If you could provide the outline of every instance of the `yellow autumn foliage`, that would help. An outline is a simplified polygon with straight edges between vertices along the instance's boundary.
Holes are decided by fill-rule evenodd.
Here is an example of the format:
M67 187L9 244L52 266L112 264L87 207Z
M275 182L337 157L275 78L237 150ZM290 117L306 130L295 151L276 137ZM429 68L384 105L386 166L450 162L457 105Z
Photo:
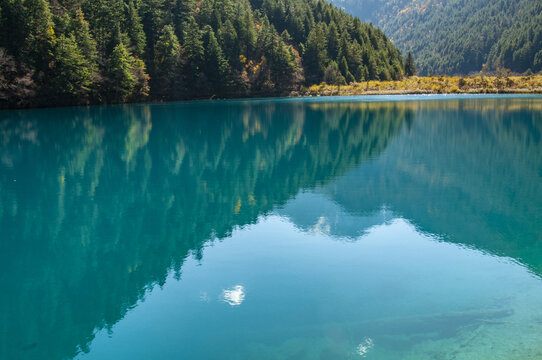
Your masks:
M518 76L492 76L478 75L473 77L445 76L440 76L424 77L414 76L396 81L374 81L376 80L352 83L348 85L339 86L323 83L302 89L301 95L310 96L345 95L401 94L465 94L488 93L537 93L542 94L542 75Z

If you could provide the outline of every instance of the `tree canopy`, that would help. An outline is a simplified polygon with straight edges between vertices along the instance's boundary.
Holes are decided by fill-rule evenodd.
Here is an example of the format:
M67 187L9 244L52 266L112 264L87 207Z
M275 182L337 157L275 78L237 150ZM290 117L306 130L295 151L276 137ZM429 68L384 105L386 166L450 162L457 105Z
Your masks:
M323 0L139 0L0 0L0 69L7 69L0 79L0 107L59 105L159 100L270 95L286 94L300 87L324 81L326 70L338 66L341 76L348 82L375 79L387 80L401 78L405 72L401 53L379 29L364 23Z

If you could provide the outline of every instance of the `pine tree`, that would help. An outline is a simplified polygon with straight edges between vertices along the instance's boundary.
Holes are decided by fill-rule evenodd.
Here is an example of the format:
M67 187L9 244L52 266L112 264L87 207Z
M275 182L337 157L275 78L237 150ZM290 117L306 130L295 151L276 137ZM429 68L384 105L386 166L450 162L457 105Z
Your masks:
M78 46L83 54L92 65L94 67L96 66L95 61L96 63L97 55L96 42L92 36L90 31L89 24L85 19L83 13L81 9L77 9L74 17L71 24L71 33L73 33L77 42Z
M272 46L269 50L267 57L269 60L269 65L271 73L271 78L276 89L280 91L283 90L292 90L302 78L300 74L301 70L297 57L294 52L291 51L289 46L285 44L283 40L276 33L272 42Z
M118 41L115 37L119 26L124 23L124 4L123 0L84 0L82 9L89 23L93 36L97 43L98 51L102 58L107 58L111 53L114 47L117 45Z
M142 23L133 0L129 2L127 7L126 22L126 31L130 40L131 46L130 48L133 54L141 57L144 53L146 42L146 38Z
M327 37L328 45L327 50L328 48L328 55L330 59L335 60L337 59L339 50L339 34L337 30L337 28L334 22L331 22L331 23L328 28Z
M338 65L335 61L331 60L325 71L324 78L324 82L331 85L345 85L346 81L343 75L342 75Z
M43 0L26 0L24 3L26 24L27 28L26 45L28 61L39 70L46 71L48 66L48 62L50 58L50 51L53 41L56 37L53 27L52 15L47 1Z
M228 18L218 30L217 34L220 45L223 50L225 55L229 62L230 66L237 68L240 64L239 60L240 50L239 41L236 30L231 21Z
M221 49L211 26L207 25L204 30L203 41L205 48L205 58L203 67L203 71L207 77L212 92L221 96L225 95L227 91L231 86L231 82L230 69Z
M251 58L253 56L256 49L256 45L257 35L255 29L255 25L253 17L250 8L245 8L243 12L237 20L238 26L237 25L238 30L237 34L242 44L244 44L242 51L247 58Z
M359 81L364 81L369 80L369 72L367 66L362 64L363 65L359 65L356 74L356 80Z
M317 25L310 32L306 42L304 56L305 61L306 77L309 82L316 83L321 82L323 77L327 59L327 42L322 27Z
M405 60L404 70L405 74L407 77L416 75L416 69L413 56L411 52L409 51Z
M183 40L184 52L187 59L189 69L192 74L198 74L201 70L203 62L204 56L204 50L203 43L201 39L201 32L195 19L192 15L184 26Z
M347 83L351 83L355 81L355 79L354 77L349 70L348 64L346 58L343 56L339 65L339 68Z
M76 99L80 101L84 99L88 94L90 90L89 88L92 83L91 79L93 75L93 70L92 66L79 48L74 35L68 37L61 35L55 42L53 49L54 64L51 73L51 88L55 94L65 95L71 100Z
M180 88L180 63L181 47L177 37L175 34L174 29L171 25L166 25L162 30L154 52L154 63L155 75L152 79L151 85L156 96L163 98L179 93Z
M112 96L113 101L117 101L138 100L148 95L148 77L145 70L145 66L142 60L134 58L129 52L124 44L120 42L113 50L108 63L109 95Z

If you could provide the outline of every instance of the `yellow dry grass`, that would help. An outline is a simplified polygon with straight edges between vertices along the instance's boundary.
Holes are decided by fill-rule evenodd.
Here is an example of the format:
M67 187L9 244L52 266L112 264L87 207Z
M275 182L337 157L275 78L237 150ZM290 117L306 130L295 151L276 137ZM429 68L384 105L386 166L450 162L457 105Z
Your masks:
M449 77L445 76L431 77L422 77L414 76L397 81L371 81L355 83L340 86L324 84L315 85L302 89L301 95L310 96L355 95L398 94L466 94L487 93L491 94L502 93L542 93L542 75L520 76L491 76L479 75L472 77Z

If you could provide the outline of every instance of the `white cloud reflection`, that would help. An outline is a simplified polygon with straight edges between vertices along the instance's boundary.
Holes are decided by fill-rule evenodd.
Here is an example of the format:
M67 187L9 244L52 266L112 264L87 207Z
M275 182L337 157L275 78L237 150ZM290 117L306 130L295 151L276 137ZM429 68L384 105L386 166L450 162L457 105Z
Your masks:
M371 349L374 345L374 343L372 339L370 338L366 338L358 345L357 350L357 352L360 356L365 357L366 355Z
M221 298L225 302L232 306L237 306L241 305L245 298L245 290L243 286L241 285L237 285L230 289L223 290Z
M308 229L309 232L317 233L321 233L329 235L331 232L331 227L328 219L324 216L320 216L318 219L317 223Z

